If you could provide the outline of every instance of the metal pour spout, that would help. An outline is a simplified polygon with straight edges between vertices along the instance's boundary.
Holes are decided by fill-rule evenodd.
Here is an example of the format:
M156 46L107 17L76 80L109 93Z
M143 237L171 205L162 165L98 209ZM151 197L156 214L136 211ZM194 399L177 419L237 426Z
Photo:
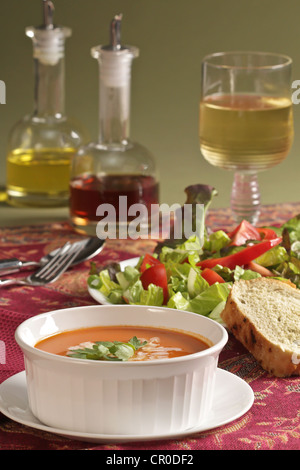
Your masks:
M55 8L53 2L50 0L43 0L43 18L44 22L43 27L46 29L52 29L54 28L54 24L53 21Z
M110 48L113 50L120 50L122 46L121 45L121 28L122 14L118 14L120 15L115 15L115 16L111 22L110 27Z

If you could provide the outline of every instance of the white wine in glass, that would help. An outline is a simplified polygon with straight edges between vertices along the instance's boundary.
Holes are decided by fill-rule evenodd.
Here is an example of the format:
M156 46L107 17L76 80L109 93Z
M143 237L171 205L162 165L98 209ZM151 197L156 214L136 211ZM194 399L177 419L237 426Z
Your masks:
M209 163L222 169L233 170L235 174L231 198L231 206L236 223L246 219L255 224L258 220L260 212L260 193L257 178L257 172L268 169L280 163L288 156L293 140L293 119L290 82L291 74L291 58L274 54L246 52L216 53L205 58L202 65L202 95L200 105L199 131L201 152Z

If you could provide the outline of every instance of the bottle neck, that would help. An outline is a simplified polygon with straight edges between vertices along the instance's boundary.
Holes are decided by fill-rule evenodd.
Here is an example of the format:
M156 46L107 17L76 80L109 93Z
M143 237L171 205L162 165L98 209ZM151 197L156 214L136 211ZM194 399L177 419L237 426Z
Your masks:
M65 92L64 87L65 83L64 74L64 58L61 58L58 62L53 65L44 63L35 57L34 61L35 81L34 104L34 115L40 117L55 117L57 118L63 116L65 112Z
M130 128L130 80L122 86L109 86L101 78L101 73L100 71L99 110L99 144L113 147L118 146L122 147L128 145Z

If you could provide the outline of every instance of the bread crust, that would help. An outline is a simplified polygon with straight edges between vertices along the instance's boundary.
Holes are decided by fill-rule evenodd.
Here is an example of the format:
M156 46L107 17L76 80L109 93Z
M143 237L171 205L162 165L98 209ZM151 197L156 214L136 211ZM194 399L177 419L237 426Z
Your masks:
M300 375L300 363L298 364L300 357L296 362L291 351L281 349L281 347L271 342L260 332L246 315L237 305L234 299L234 287L230 293L223 311L221 317L228 328L232 333L255 358L264 370L277 377L286 377L294 375ZM274 288L279 281L269 279L269 281L274 282ZM238 281L247 283L253 281ZM288 290L294 286L287 286ZM300 338L300 330L299 335Z

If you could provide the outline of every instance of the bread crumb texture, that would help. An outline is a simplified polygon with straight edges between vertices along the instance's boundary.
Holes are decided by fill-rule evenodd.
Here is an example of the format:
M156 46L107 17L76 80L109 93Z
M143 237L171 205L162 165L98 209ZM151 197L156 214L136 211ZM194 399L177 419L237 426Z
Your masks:
M300 369L297 359L300 354L300 290L285 282L266 278L259 278L247 281L243 280L234 283L221 317L231 331L254 356L263 367L272 374L279 376L299 375Z

